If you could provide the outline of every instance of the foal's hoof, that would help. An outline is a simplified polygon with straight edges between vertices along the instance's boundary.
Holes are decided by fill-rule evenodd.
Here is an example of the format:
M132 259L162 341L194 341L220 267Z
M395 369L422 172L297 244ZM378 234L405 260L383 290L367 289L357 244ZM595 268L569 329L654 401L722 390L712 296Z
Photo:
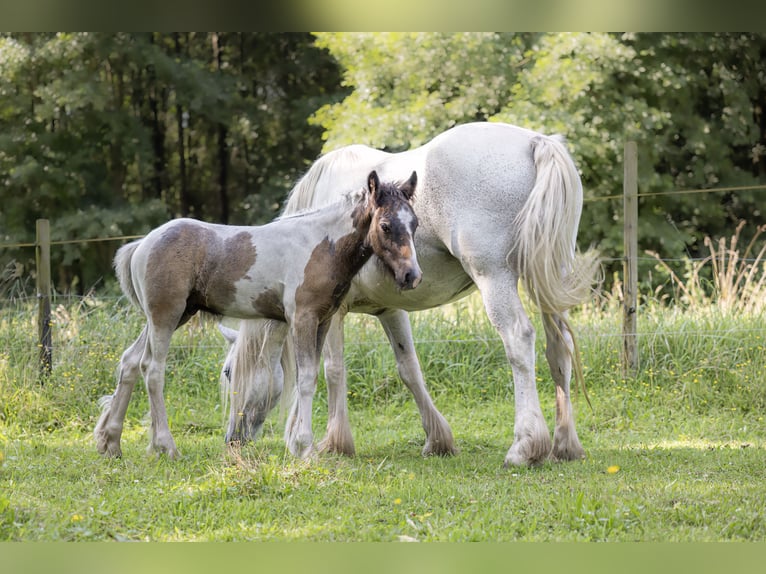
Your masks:
M121 458L122 454L119 441L110 441L108 437L104 433L96 431L95 435L97 452L101 455L110 458Z
M160 459L163 455L170 460L177 460L183 457L180 452L176 447L169 448L167 447L158 447L151 444L147 449L147 455L155 459Z
M457 455L459 451L452 440L449 441L427 440L421 452L422 457L437 456L452 456Z
M317 451L320 453L328 453L351 457L355 457L355 447L353 443L349 444L340 444L332 441L326 438L317 445Z
M288 448L292 455L299 459L304 460L317 456L317 451L313 442L303 443L296 441L288 443Z
M122 458L122 453L121 449L119 445L103 445L99 444L97 447L97 451L103 456L107 458Z

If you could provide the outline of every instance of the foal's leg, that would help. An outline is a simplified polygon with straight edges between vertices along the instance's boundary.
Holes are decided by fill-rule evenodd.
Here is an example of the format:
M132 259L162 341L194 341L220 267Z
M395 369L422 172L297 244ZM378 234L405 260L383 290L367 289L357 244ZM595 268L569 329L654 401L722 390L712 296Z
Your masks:
M352 456L356 453L348 415L347 404L347 392L346 371L344 363L344 339L343 322L346 314L345 310L340 310L333 317L329 326L324 347L324 369L328 395L328 418L326 435L318 446L319 450Z
M147 343L147 327L145 327L137 339L123 354L120 361L117 385L115 392L110 396L103 399L103 411L95 427L94 432L98 452L113 457L121 457L120 441L123 428L124 419L133 390L140 373L140 362Z
M410 322L406 311L395 309L391 309L377 316L387 335L396 358L399 375L413 395L421 416L422 425L426 434L426 442L422 452L423 456L432 455L451 455L457 452L450 427L446 420L436 408L427 390L414 346Z
M150 323L147 350L141 362L141 368L144 375L150 406L151 431L151 440L148 451L160 454L165 453L171 460L180 456L169 428L163 394L166 363L170 342L174 329L165 327L159 327Z
M539 464L547 458L551 451L551 441L549 432L541 410L535 380L535 330L524 310L517 291L517 278L509 271L504 270L497 266L492 274L472 273L474 280L480 290L489 319L502 338L506 354L512 368L515 406L514 440L505 458L505 465L530 465Z
M571 460L584 458L585 453L577 435L570 397L570 383L572 368L572 354L575 350L571 334L562 318L556 315L544 314L543 319L546 336L546 356L556 388L556 423L554 432L552 458L559 460Z
M285 435L286 444L291 453L300 458L306 458L314 453L312 422L312 405L317 381L319 356L329 323L319 324L316 317L312 315L306 315L294 321L291 327L291 334L294 342L297 373L297 379L294 402L286 424Z

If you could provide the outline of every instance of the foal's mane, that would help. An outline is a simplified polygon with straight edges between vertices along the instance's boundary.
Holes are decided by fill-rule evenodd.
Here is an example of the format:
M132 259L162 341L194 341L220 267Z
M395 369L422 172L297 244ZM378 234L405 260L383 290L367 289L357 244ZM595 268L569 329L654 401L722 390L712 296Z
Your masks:
M284 212L275 219L279 220L287 220L296 219L310 215L326 208L331 205L335 205L345 210L355 206L362 201L365 195L365 191L362 187L358 189L349 191L343 194L340 198L336 198L334 202L326 205L309 207L290 213Z

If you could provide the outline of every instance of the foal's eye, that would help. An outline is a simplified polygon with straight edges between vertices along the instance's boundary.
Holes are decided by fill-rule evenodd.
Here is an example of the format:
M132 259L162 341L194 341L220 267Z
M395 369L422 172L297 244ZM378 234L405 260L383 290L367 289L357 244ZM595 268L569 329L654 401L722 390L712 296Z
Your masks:
M385 234L389 234L391 230L391 229L390 225L386 222L381 222L380 224L380 228Z

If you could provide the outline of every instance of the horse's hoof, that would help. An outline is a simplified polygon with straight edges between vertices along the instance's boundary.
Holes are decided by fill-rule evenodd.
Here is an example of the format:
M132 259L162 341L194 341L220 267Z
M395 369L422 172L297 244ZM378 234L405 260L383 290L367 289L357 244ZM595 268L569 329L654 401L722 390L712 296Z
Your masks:
M512 445L507 454L504 461L504 468L509 468L513 466L527 466L531 467L540 465L548 459L551 452L550 443L549 439L546 444L540 443L534 444L530 442L524 443L520 442L516 442Z
M586 459L586 454L581 445L571 445L567 448L554 448L550 456L551 460L564 462L571 461Z
M553 448L551 454L551 460L558 461L567 461L580 460L586 457L585 451L580 442L574 429L570 431L565 428L557 428L554 433Z

